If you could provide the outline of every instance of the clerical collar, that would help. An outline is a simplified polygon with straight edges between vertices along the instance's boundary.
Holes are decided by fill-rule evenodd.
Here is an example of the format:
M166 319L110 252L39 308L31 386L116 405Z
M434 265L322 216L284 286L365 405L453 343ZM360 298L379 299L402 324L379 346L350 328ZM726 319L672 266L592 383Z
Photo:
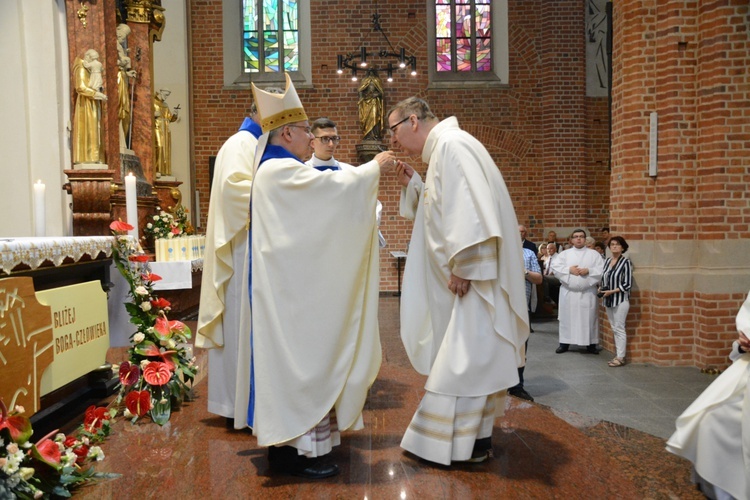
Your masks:
M314 167L323 166L338 166L338 161L332 156L327 160L323 160L319 158L313 153L310 161Z
M251 133L255 138L259 138L262 134L262 130L259 124L258 124L248 117L246 117L243 122L239 130L240 131L246 131Z
M261 158L260 164L266 161L271 159L290 158L294 159L301 163L304 163L293 154L286 149L284 147L272 144L267 144Z

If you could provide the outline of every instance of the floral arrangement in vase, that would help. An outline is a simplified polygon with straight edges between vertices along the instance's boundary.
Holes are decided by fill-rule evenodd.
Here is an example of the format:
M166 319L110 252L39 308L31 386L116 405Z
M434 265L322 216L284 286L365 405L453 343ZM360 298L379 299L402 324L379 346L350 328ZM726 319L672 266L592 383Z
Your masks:
M124 415L134 422L148 414L154 422L162 425L168 421L173 408L192 396L192 383L198 370L186 341L191 337L191 330L181 321L170 321L167 316L172 306L169 301L154 294L153 285L160 277L150 272L148 256L143 253L133 238L125 234L134 227L121 221L115 221L109 226L115 236L113 247L113 261L130 286L129 294L131 301L124 304L137 331L130 336L131 345L128 351L128 360L119 365L120 390L115 403L125 405Z
M183 205L179 205L166 212L157 206L159 213L152 216L151 220L146 224L145 233L151 236L155 239L169 239L186 235L193 235L195 231L188 217L188 210Z
M104 455L99 444L110 434L110 424L116 410L102 407L91 406L86 410L83 423L75 432L68 435L54 431L34 443L30 441L33 431L31 421L23 415L24 409L18 405L10 411L0 397L0 498L32 499L70 497L76 487L98 480L120 477L119 474L95 472L93 464L104 459Z

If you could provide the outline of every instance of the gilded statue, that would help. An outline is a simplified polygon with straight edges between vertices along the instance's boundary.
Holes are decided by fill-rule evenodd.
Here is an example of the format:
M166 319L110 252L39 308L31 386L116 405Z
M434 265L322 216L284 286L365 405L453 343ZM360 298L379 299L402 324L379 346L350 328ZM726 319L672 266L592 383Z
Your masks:
M116 30L117 41L118 63L117 85L118 91L118 118L120 122L122 131L121 140L121 146L126 146L130 131L131 123L130 82L129 78L136 78L136 72L132 68L131 58L127 54L127 38L131 32L130 27L126 24L122 23L117 25Z
M83 58L75 58L73 66L73 86L76 93L76 98L74 108L72 138L72 155L74 164L89 163L106 163L105 153L102 114L102 101L107 101L107 96L100 91L102 85L101 72L101 65L98 52L92 48L84 53ZM91 83L99 85L95 88Z
M382 138L384 114L384 107L383 100L384 92L382 82L378 76L369 72L363 79L358 89L359 95L358 105L360 125L364 139L380 141Z
M157 173L166 176L171 176L171 140L170 123L175 122L178 118L177 108L172 112L166 102L167 97L172 93L167 89L160 89L154 96L153 106L154 110L154 165Z

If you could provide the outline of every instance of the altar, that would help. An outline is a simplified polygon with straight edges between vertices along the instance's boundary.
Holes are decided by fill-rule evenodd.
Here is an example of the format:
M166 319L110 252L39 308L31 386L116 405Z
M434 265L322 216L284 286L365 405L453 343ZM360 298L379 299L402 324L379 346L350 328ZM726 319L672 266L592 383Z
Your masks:
M96 279L100 281L104 290L108 291L112 250L113 236L88 236L84 237L40 237L6 238L0 239L0 278L12 276L30 276L34 281L34 286L37 291Z
M107 294L111 288L112 236L78 237L6 238L0 241L0 338L4 339L0 356L4 376L0 382L0 393L8 404L25 406L33 414L32 421L40 424L84 398L108 396L117 381L105 359L111 342Z

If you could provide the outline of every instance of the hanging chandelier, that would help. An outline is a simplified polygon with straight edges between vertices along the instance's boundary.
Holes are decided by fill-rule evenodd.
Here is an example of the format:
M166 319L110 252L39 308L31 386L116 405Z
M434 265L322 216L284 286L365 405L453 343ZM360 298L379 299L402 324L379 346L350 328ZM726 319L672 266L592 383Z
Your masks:
M392 82L394 71L409 70L411 76L416 76L416 56L406 54L405 48L394 49L387 36L381 27L379 14L375 12L372 17L373 30L381 33L390 50L384 49L374 52L368 52L367 47L363 45L357 52L337 56L337 74L343 74L345 70L351 70L351 80L356 82L360 75L377 75L385 72L387 82Z

